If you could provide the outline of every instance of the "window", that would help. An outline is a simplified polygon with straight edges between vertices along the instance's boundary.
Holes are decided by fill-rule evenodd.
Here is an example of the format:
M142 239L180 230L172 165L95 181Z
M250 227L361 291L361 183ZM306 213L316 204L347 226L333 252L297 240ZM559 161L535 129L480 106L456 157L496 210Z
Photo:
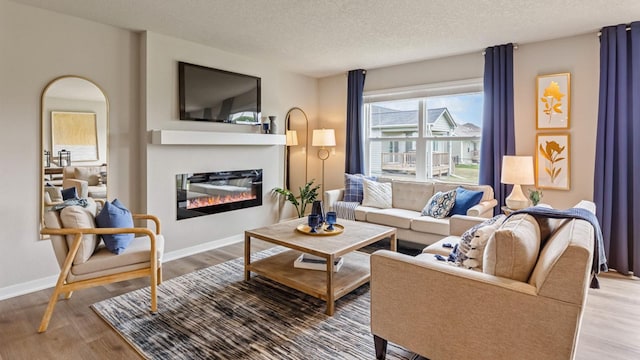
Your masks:
M481 78L467 81L365 93L365 166L368 174L393 178L423 180L434 178L447 181L478 183L483 98Z

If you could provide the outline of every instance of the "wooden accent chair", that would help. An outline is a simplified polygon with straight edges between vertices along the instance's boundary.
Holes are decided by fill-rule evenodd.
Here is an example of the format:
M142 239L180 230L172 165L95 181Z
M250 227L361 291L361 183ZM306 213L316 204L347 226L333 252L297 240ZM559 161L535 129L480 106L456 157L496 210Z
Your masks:
M61 216L61 211L44 211L44 227L40 233L50 235L52 245L61 270L56 284L41 322L38 332L42 333L47 330L54 308L60 295L64 294L64 299L69 299L74 290L107 284L142 277L149 277L151 285L151 312L157 312L157 287L162 281L161 263L164 247L164 237L160 234L161 228L159 219L153 215L139 214L132 214L134 220L149 220L155 222L155 232L147 227L121 228L95 228L95 216L97 212L97 206L94 200L90 199L88 208L75 207L75 212L87 212L88 225L80 227L63 227L64 221ZM136 236L123 253L117 255L109 251L103 245L99 245L101 234L127 234L132 232Z

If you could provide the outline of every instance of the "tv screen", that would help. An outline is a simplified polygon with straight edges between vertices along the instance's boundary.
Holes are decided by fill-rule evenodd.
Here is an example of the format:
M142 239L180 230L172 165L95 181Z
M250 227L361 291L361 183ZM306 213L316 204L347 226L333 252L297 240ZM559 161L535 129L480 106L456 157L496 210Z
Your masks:
M206 121L242 124L255 124L259 122L261 109L261 78L182 62L179 62L179 90L180 120Z

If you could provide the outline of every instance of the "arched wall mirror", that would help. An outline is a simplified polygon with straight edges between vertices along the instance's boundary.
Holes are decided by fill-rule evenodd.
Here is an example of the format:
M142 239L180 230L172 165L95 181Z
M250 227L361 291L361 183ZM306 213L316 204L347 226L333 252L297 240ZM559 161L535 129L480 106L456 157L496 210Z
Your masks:
M287 141L287 145L285 148L285 188L290 189L296 189L307 182L307 166L308 138L308 118L305 112L300 107L293 107L286 113L285 122Z
M53 205L62 201L62 190L74 188L78 197L107 198L108 170L108 138L109 110L108 99L100 87L91 80L78 76L63 76L53 80L44 88L41 98L41 141L42 147L41 214Z

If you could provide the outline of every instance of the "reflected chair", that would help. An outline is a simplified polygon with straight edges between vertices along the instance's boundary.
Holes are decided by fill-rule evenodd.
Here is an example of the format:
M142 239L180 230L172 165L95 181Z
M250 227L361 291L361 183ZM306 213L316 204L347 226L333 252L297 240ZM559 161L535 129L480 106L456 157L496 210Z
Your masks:
M60 295L64 295L64 299L69 299L74 290L92 287L142 277L150 277L151 293L150 309L154 314L157 310L157 287L162 281L161 263L164 247L164 237L160 234L161 228L159 219L153 215L132 214L134 220L152 221L155 225L155 232L147 227L121 228L95 228L95 216L99 210L94 199L88 199L89 207L73 206L77 221L71 226L66 227L62 224L70 224L68 212L61 214L64 209L59 211L44 211L44 225L41 234L50 236L53 249L61 270L56 284L41 322L38 332L46 331L54 309ZM137 235L122 254L116 255L108 250L100 242L99 235L110 234L128 234L131 233Z

